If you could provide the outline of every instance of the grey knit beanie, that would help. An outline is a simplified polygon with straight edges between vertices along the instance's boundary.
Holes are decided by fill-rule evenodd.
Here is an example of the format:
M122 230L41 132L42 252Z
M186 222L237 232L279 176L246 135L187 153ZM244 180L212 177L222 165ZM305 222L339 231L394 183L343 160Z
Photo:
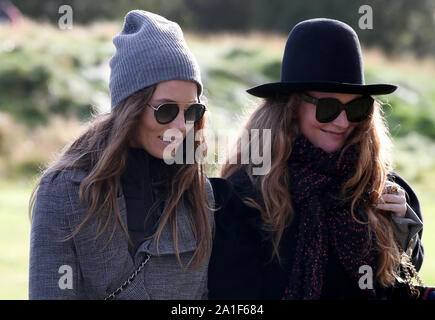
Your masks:
M113 38L116 51L109 63L111 69L109 86L110 90L112 110L120 102L135 92L145 87L168 80L188 80L196 82L199 96L202 92L202 86L199 66L194 56L185 42L182 31L178 24L156 14L140 10L132 10L125 15L123 30Z

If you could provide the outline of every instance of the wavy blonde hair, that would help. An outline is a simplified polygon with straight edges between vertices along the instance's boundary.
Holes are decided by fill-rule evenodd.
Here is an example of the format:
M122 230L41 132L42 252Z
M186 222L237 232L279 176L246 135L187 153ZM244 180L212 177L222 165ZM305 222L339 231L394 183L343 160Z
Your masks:
M395 241L389 214L383 211L374 209L374 205L382 194L387 178L392 169L391 149L392 144L379 102L375 101L372 111L368 118L359 124L348 138L341 152L340 157L351 145L360 145L360 153L354 174L344 185L342 189L342 195L350 195L352 217L359 223L364 223L356 218L355 213L356 205L361 203L367 215L370 234L375 234L378 252L378 268L376 277L381 286L388 286L393 284L396 278L396 270L399 263L399 249ZM296 92L288 97L277 97L265 99L263 103L252 113L244 128L248 133L253 129L265 129L272 128L271 141L271 147L272 159L269 173L262 176L252 176L253 163L243 164L239 161L227 161L220 172L223 177L228 178L237 171L241 169L245 170L254 186L262 195L262 205L251 198L245 198L244 202L249 206L259 210L266 230L272 233L273 254L279 259L279 244L285 228L291 223L294 213L288 190L291 183L287 167L287 162L292 151L293 142L300 132L298 121L298 114L301 100ZM242 137L238 138L234 153L230 156L240 160L242 149Z
M52 172L59 171L69 168L77 168L85 170L88 174L81 184L79 190L79 199L84 206L89 207L88 214L80 224L65 240L74 237L90 219L96 216L99 222L95 239L109 231L109 224L114 218L116 222L112 230L107 244L111 241L117 229L121 227L131 245L133 244L127 228L121 219L117 201L117 195L120 182L120 177L126 167L127 153L129 145L136 133L142 115L155 90L156 84L140 90L131 95L115 107L110 113L99 116L81 136L64 148L59 158L55 161L43 172L31 194L29 205L29 216L31 217L37 196L37 192L42 179ZM186 206L191 210L188 216L197 244L197 248L188 265L194 260L194 268L198 267L204 260L210 257L212 242L211 222L208 217L207 210L209 206L204 190L206 175L202 164L193 164L174 164L174 173L170 184L168 204L154 235L158 242L163 229L166 224L170 224L177 260L181 264L178 248L176 209L179 204ZM206 152L204 135L194 142L195 151L201 144L201 149ZM194 127L195 132L202 132L205 125L205 115Z

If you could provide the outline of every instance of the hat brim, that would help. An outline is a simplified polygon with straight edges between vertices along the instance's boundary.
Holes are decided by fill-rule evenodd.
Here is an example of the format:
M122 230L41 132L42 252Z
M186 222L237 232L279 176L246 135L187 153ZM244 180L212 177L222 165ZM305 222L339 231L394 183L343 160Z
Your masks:
M299 83L291 82L276 82L274 83L269 83L257 86L246 90L249 94L263 98L271 97L282 94L288 94L292 92L307 91L333 92L340 93L360 94L367 95L378 95L389 94L395 91L398 86L390 84L378 84L362 85L345 83L329 82L308 82L304 83L298 82Z

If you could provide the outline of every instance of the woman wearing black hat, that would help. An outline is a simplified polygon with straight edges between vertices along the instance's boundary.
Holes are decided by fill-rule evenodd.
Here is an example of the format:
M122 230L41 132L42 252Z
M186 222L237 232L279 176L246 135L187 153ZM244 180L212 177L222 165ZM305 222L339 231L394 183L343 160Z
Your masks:
M423 258L421 214L418 199L409 185L399 176L392 172L389 136L382 117L380 105L372 96L394 92L396 86L384 84L365 85L360 45L355 31L343 22L327 19L314 19L299 23L292 31L287 42L283 59L281 81L252 88L248 92L266 100L253 112L244 129L260 129L260 142L263 129L271 129L271 170L266 174L258 177L252 174L253 164L241 165L228 160L221 173L228 181L214 181L214 185L227 183L227 195L221 193L217 200L221 210L216 215L216 233L209 269L209 296L213 299L372 299L392 298L401 252L407 251L417 269L421 267ZM239 138L236 159L240 159L243 139Z

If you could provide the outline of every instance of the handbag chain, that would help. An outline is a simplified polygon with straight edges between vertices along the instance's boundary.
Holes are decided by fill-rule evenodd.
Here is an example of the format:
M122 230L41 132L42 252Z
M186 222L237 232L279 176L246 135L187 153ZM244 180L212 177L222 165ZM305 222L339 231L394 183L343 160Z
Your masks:
M149 260L151 256L152 255L148 254L147 255L144 260L139 266L128 278L121 286L106 297L105 298L104 300L112 300L119 294L129 286L130 284L138 274L144 267Z
M397 244L401 254L400 259L400 263L401 271L404 273L405 279L403 279L399 276L396 277L398 281L402 283L406 283L409 287L412 295L418 299L420 295L420 292L415 286L413 279L414 278L420 286L424 286L424 284L416 269L411 260L412 254L412 248L410 245L406 252L403 250L399 244ZM387 186L387 193L392 194L398 194L398 188L395 184L391 186Z
M410 258L411 254L407 254L407 252L402 251L400 259L400 264L402 268L401 268L405 276L405 280L401 279L402 281L400 282L405 282L409 287L412 295L413 295L418 299L420 295L420 291L415 287L413 280L413 278L417 281L418 285L423 286L424 286L424 284L415 267L412 263Z

